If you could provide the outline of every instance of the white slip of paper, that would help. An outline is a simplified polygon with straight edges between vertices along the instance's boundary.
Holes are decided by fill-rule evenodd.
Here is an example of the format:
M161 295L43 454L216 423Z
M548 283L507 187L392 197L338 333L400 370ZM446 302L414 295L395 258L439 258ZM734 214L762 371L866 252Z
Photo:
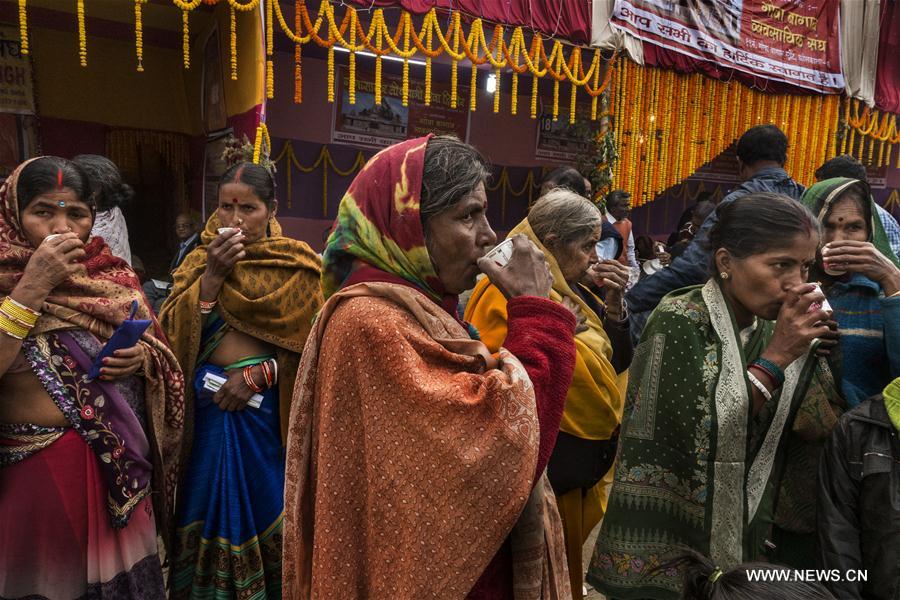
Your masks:
M214 392L217 392L227 380L226 378L210 373L206 373L204 376L204 389ZM263 400L263 396L257 393L252 396L248 402L247 405L254 408L259 408Z

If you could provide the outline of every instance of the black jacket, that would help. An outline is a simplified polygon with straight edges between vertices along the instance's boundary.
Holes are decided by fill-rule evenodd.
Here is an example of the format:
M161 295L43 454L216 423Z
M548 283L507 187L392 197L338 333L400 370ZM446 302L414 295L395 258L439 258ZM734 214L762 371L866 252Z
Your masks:
M889 419L882 398L878 397L865 402L843 415L827 444L819 468L818 526L819 558L822 568L837 570L844 580L830 585L837 599L900 600L900 439ZM849 581L846 572L853 570L867 571L867 580L863 582Z

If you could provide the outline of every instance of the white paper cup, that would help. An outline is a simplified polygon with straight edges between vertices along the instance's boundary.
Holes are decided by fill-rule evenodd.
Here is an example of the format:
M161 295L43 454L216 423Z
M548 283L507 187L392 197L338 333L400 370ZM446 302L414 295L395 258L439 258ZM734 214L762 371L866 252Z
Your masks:
M490 259L500 267L506 266L511 258L513 250L513 239L507 239L496 246L489 252L486 254L486 258Z
M223 234L228 233L239 228L229 227L221 227L217 229L218 234Z
M51 234L47 236L46 236L43 241L45 242L50 241L55 238L63 234Z

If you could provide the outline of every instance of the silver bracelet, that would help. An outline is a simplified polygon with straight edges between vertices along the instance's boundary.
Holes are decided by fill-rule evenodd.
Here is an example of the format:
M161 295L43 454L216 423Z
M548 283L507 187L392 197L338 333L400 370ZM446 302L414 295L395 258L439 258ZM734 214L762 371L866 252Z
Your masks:
M772 397L772 394L758 378L756 378L754 374L748 370L747 375L751 384L759 390L767 401L771 401Z

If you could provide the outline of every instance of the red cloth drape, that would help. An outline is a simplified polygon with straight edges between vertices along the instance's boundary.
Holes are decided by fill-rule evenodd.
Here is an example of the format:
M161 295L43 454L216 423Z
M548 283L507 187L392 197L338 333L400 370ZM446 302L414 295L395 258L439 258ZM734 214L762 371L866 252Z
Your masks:
M401 7L414 14L424 14L433 8L457 10L492 22L525 27L539 31L546 35L565 39L576 44L589 44L591 37L591 0L350 0L351 4L367 7L385 7L394 6Z
M876 80L874 100L877 108L895 113L900 113L900 60L898 56L900 52L900 9L896 1L888 2L883 0L881 4L879 52L876 73Z

